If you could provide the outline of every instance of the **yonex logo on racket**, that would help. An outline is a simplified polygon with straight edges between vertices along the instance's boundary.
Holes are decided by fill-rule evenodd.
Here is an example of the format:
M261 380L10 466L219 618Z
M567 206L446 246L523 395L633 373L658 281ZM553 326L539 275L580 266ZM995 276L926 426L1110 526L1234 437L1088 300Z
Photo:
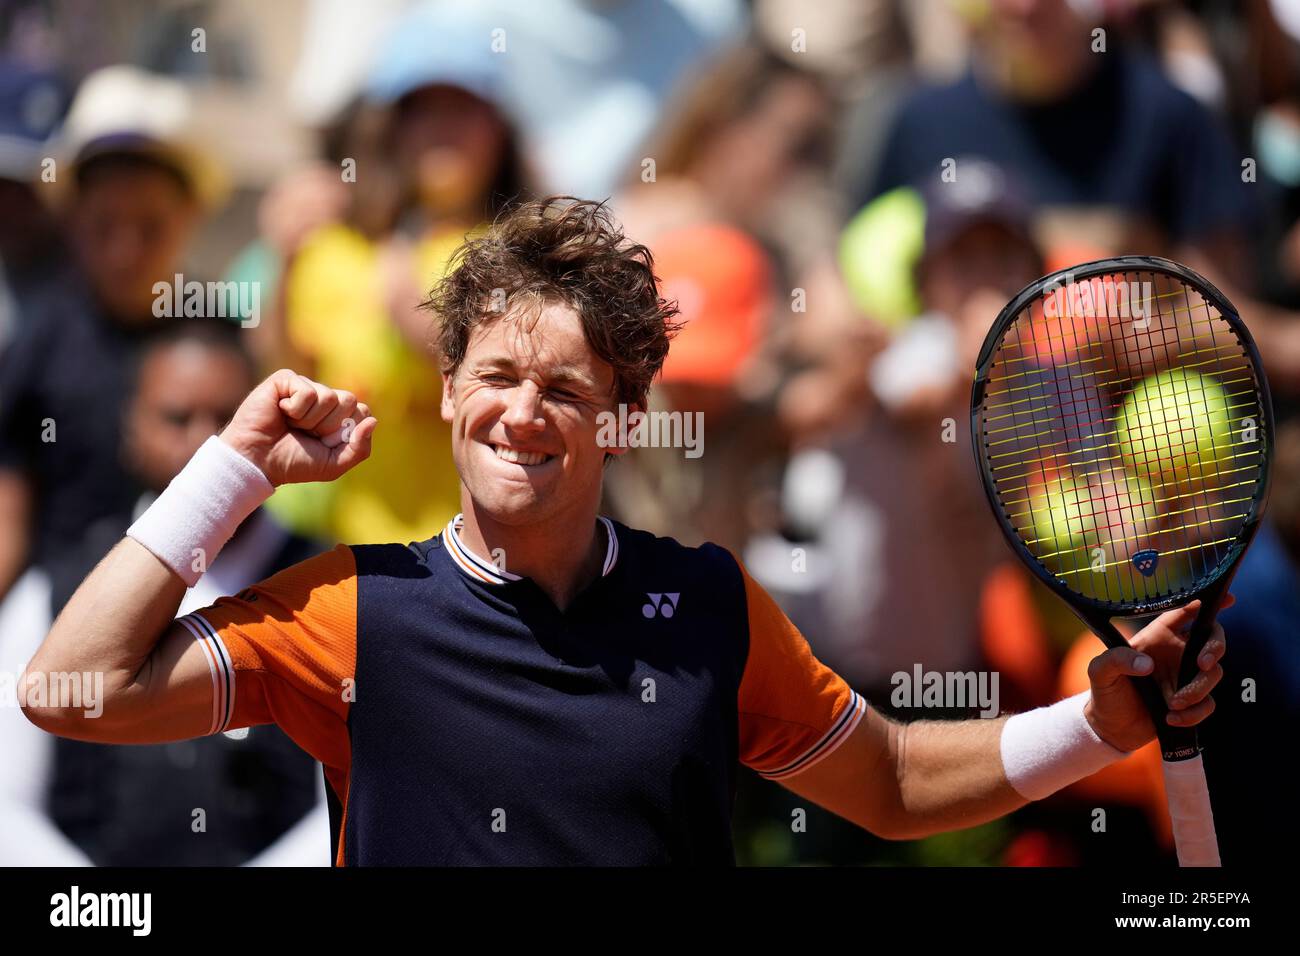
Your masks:
M1140 573L1146 577L1151 577L1155 572L1159 559L1159 552L1153 549L1146 549L1134 553L1131 560L1134 566Z

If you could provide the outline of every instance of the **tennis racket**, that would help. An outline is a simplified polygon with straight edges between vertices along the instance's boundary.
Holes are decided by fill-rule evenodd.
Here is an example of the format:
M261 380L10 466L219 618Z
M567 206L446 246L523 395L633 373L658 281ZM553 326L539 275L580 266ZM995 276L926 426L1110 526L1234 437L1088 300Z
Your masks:
M1126 643L1112 619L1147 617L1201 599L1180 663L1179 688L1196 676L1198 655L1212 631L1217 608L1259 524L1267 493L1274 424L1269 393L1257 348L1232 303L1207 280L1178 263L1154 257L1126 256L1092 262L1050 274L1025 287L1000 313L981 348L972 395L972 440L984 487L998 523L1020 560L1061 598L1109 648ZM1167 725L1167 704L1153 676L1134 680L1157 730L1179 863L1184 866L1219 866L1219 855L1197 729Z

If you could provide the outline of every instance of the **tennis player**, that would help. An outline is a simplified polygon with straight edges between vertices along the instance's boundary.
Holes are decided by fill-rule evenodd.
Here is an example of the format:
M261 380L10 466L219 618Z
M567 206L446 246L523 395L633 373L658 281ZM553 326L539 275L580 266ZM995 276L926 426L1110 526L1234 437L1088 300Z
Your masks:
M1164 614L1137 634L1135 648L1110 649L1091 662L1091 692L1011 718L894 724L811 654L810 646L732 553L716 545L688 548L598 515L603 470L627 445L608 441L607 414L644 408L650 383L668 352L674 307L659 296L648 250L627 240L596 203L554 199L520 206L483 237L469 242L432 299L463 512L422 543L339 547L175 621L179 602L236 527L281 484L332 480L366 460L378 423L357 397L283 369L261 383L74 594L21 679L24 711L51 733L101 742L169 742L273 721L323 764L335 799L336 864L592 864L735 863L730 825L736 775L741 764L877 834L901 840L983 823L1082 778L1152 739L1155 728L1126 677L1157 672L1164 680L1171 724L1192 726L1208 716L1225 646L1221 630L1208 643L1197 678L1174 694L1178 654L1197 605ZM69 674L103 674L103 713L96 717L53 692Z

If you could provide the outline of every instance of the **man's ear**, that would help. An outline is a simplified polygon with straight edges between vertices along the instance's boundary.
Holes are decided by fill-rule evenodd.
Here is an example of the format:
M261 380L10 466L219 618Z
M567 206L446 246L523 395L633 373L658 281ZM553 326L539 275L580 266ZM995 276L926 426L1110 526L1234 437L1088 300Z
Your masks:
M442 385L442 391L440 405L441 418L447 423L453 423L455 411L454 392L454 374L442 369L440 373Z

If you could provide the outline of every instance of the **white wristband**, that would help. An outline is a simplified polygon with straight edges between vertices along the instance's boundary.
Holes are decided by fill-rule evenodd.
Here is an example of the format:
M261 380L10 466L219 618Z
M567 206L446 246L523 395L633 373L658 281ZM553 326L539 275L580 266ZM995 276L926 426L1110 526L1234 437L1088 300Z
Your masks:
M274 487L260 469L216 436L211 436L159 497L127 531L127 535L143 545L192 587L243 521L273 493Z
M1013 788L1028 800L1041 799L1079 780L1128 755L1100 738L1085 718L1084 709L1090 698L1090 692L1086 691L1048 706L1012 716L1005 722L1000 744L1001 756L1006 777Z

